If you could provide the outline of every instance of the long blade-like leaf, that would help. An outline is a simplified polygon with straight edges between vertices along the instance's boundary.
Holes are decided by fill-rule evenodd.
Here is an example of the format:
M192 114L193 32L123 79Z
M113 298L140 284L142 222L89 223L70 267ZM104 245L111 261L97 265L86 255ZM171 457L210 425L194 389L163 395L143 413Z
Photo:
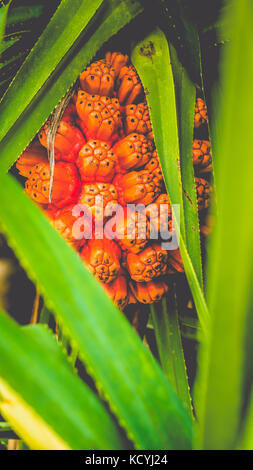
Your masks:
M1 332L0 353L1 358L0 367L0 412L13 426L14 430L34 449L102 449L117 449L123 447L116 428L99 401L89 389L72 371L70 364L53 337L44 327L40 326L22 328L4 314L0 312L0 328Z
M3 229L28 273L37 283L50 309L55 312L66 333L78 347L80 355L97 384L102 389L112 408L138 447L145 449L189 448L191 444L191 420L153 357L145 348L125 318L113 305L93 276L85 269L81 260L51 226L39 209L28 198L16 182L8 175L1 173L0 178L0 218Z
M82 32L101 4L102 0L70 0L63 0L51 20L15 77L8 90L1 101L0 108L0 119L2 123L0 131L0 141L4 137L11 127L29 105L36 94L40 89L62 59Z
M180 208L180 224L176 213L174 218L178 229L180 227L181 234L180 241L180 249L185 269L186 274L193 296L203 332L207 335L207 322L209 316L203 292L192 260L187 249L186 243L184 209L182 194L182 185L180 171L180 156L176 106L175 91L169 49L165 36L160 29L156 29L143 41L136 46L132 55L132 60L137 69L143 83L145 89L151 117L155 140L162 168L167 189L172 205L179 204Z
M217 112L215 129L216 151L216 167L218 214L215 230L209 252L209 266L208 299L212 320L210 326L211 330L210 341L203 345L201 360L200 389L198 388L200 407L199 411L200 429L197 447L208 449L230 449L234 447L239 427L243 395L243 373L245 361L245 333L247 329L247 314L252 295L253 255L253 194L252 190L253 150L248 144L252 134L252 122L253 92L251 84L253 79L253 50L249 46L253 40L253 6L251 0L242 0L238 2L233 0L228 19L232 36L231 42L224 50L222 57L221 82L222 90L215 102Z
M0 10L0 55L2 52L2 43L4 35L5 28L7 17L9 7L10 3L10 1L8 4L1 7Z
M168 297L168 299L164 298L159 306L151 305L151 311L157 345L163 370L173 385L176 392L190 415L193 417L192 412L192 406L185 362L181 339L181 335L178 318L178 314L176 302L176 297L175 286L173 285L170 290Z
M23 23L26 21L33 20L38 18L42 15L43 9L43 5L37 5L23 6L17 7L19 6L16 6L10 10L7 20L7 26L11 25L11 26L18 23Z
M7 171L17 158L30 142L69 88L73 85L81 71L94 56L104 43L108 40L142 11L142 9L138 1L126 0L106 0L103 11L95 32L86 38L85 43L78 41L67 56L61 63L40 91L27 111L17 120L1 143L0 167L1 171Z
M186 241L187 248L193 264L200 285L203 290L202 264L200 242L198 209L195 185L193 162L192 161L192 151L194 116L194 112L196 96L196 89L189 77L186 70L182 65L179 60L176 52L172 45L170 45L170 53L175 86L176 97L178 116L179 138L180 146L181 173L183 193L183 199L185 219Z

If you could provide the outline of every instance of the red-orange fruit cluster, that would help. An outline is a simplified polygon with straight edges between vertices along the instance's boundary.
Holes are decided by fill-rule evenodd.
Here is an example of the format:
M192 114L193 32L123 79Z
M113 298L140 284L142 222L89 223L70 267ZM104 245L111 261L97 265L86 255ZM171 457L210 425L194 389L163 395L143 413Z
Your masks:
M134 170L142 167L151 159L152 155L153 146L151 142L142 134L132 133L127 136L116 143L113 148L115 154L116 154L119 167L120 170Z
M84 137L81 131L76 126L75 122L73 118L73 106L69 106L66 110L61 121L60 122L56 133L54 142L55 156L55 160L62 160L70 162L74 162L82 146L84 145L85 141ZM38 135L41 144L46 148L48 144L48 128L50 124L48 120L40 131Z
M119 308L123 309L130 303L148 303L157 302L167 293L170 276L184 271L179 249L167 250L163 244L173 232L171 203L166 191L159 159L154 142L150 117L141 82L135 69L129 62L128 56L119 52L107 52L105 58L89 65L80 75L79 89L65 110L53 138L50 118L38 133L38 138L32 142L17 160L16 167L21 175L26 178L25 191L42 209L53 226L72 248L78 252L86 267L104 287L106 293ZM210 170L211 165L210 143L206 141L193 140L193 163L198 172ZM211 188L206 180L198 176L195 180L199 211L207 207ZM199 126L207 120L205 103L198 99L196 103L195 126ZM53 175L50 169L47 148L54 145L55 163ZM50 185L52 185L52 196L50 201Z
M96 94L102 96L111 96L113 95L116 72L113 66L109 65L106 60L101 60L93 63L82 72L80 76L80 82L82 90L90 94Z
M81 178L83 182L93 182L97 181L106 182L111 182L115 174L116 160L117 162L116 156L108 143L98 140L89 140L82 148L79 153L76 163L80 173Z
M131 132L135 132L148 136L146 137L153 141L153 136L152 127L149 114L147 103L143 102L141 103L128 105L125 107L124 114L125 119L124 120L124 129L126 135L133 133Z
M143 89L142 88L141 82L136 70L133 65L128 65L130 66L125 66L121 68L117 81L117 93L119 101L121 105L128 105L135 102L142 94Z
M206 140L193 139L193 164L197 166L199 169L201 173L205 173L211 170L212 166L212 160L210 142Z
M194 124L195 128L198 128L204 124L208 123L207 122L207 110L206 105L203 99L201 98L197 98L196 102L195 107Z
M94 94L92 95L81 90L80 89L77 96L76 107L77 113L80 119L79 123L87 138L98 139L105 141L114 141L119 138L119 134L122 124L119 101L115 98L110 98L107 96L102 96Z

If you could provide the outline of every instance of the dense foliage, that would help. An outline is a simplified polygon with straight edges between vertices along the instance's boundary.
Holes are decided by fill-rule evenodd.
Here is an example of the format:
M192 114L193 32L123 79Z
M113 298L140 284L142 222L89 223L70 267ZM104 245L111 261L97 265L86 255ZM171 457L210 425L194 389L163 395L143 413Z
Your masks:
M253 227L249 213L253 205L251 186L252 162L250 145L252 91L249 84L253 75L252 39L253 9L250 0L214 2L206 9L205 2L177 0L134 1L130 0L68 0L43 2L3 2L0 11L1 62L0 67L1 96L0 107L0 220L3 237L1 253L17 267L17 259L23 267L22 276L29 302L24 298L8 307L0 291L1 308L0 375L0 437L3 447L8 447L8 439L18 437L20 448L43 449L252 449L252 313L251 296ZM154 140L170 202L181 209L173 215L185 273L170 277L167 294L159 304L130 306L120 312L74 251L56 231L41 211L23 190L24 181L18 173L15 163L68 92L75 93L78 77L89 64L102 57L109 50L119 50L130 57L143 85L153 131ZM213 165L210 182L213 188L211 209L199 218L194 176L194 160L209 139L212 151ZM194 113L203 119L203 106L195 97L205 99L207 105L208 125L194 127ZM205 147L200 160L210 170L209 147ZM21 278L15 276L10 287L10 297ZM29 309L21 320L19 303ZM54 162L49 148L51 170Z

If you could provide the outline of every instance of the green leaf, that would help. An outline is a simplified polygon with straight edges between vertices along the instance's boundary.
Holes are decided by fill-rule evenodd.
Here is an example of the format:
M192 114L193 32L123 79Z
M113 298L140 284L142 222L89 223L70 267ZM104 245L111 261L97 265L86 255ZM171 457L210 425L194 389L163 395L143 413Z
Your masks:
M11 2L10 2L6 5L5 5L0 8L0 55L2 52L2 45L5 29L6 22L7 18L8 10Z
M239 441L237 447L237 449L244 450L253 450L253 398L252 389L251 391L250 398L246 416L244 420L243 427L239 437Z
M11 428L9 423L5 422L0 422L0 433L8 431L12 431L12 428Z
M170 54L174 79L178 118L178 124L180 149L181 172L183 195L184 212L185 218L186 244L190 256L200 285L203 291L202 263L199 230L199 225L198 208L195 183L193 163L192 160L192 148L194 125L194 113L196 97L196 90L185 69L180 62L174 47L170 44Z
M74 50L63 60L43 87L38 94L27 111L18 119L1 143L0 168L3 171L7 171L17 158L30 142L58 103L75 81L82 70L91 60L104 43L108 40L142 11L139 2L128 0L106 0L104 10L100 16L100 21L95 32L91 34L83 45L83 40L76 43ZM0 115L1 113L1 103L0 105Z
M8 26L27 21L29 21L40 18L42 14L43 10L43 5L32 5L30 6L25 6L15 7L11 9L7 18L7 24Z
M253 92L251 84L253 79L253 50L249 46L253 40L253 6L250 0L232 1L229 23L232 34L231 43L224 48L221 61L221 92L214 102L216 113L215 133L217 197L218 204L217 219L209 251L208 288L208 302L211 314L210 329L210 339L203 345L200 361L201 368L197 392L200 402L199 415L200 425L196 447L207 449L233 449L238 435L243 399L243 391L245 355L245 335L248 329L247 317L252 296L253 252L253 220L252 215L253 199L252 184L253 162L253 152L250 143L252 132L251 118L253 103Z
M0 63L0 70L1 72L3 68L15 62L21 58L25 55L25 51L23 50L21 50L17 55L13 56L9 59L4 62Z
M172 286L168 295L168 302L165 297L159 305L151 305L151 311L157 345L163 370L170 381L173 385L174 389L191 417L193 418L191 399L189 391L189 387L183 349L181 339L181 334L178 319L178 314L176 302L176 297L175 286Z
M3 138L23 112L29 105L34 97L39 91L64 56L68 51L87 25L101 4L102 0L70 0L62 0L59 7L20 69L19 70L3 98L0 105L0 118L4 121L0 131L0 141ZM12 105L15 101L15 106Z
M0 316L0 330L5 333L1 336L0 353L1 357L0 370L0 412L7 419L14 429L31 448L38 449L118 449L122 447L116 427L99 401L84 383L77 376L73 374L65 356L57 344L55 339L44 326L36 326L21 328L1 311Z
M93 276L86 269L78 256L55 231L38 208L22 191L19 185L8 175L0 173L0 218L3 229L19 258L31 277L37 284L50 310L54 311L65 333L78 348L82 359L87 366L89 372L94 378L98 387L102 389L106 398L137 447L144 449L170 449L189 448L191 444L191 422L187 414L154 358L146 349L124 316L113 305ZM10 199L15 202L10 205Z
M155 142L159 156L169 197L172 205L176 204L180 206L180 223L176 213L174 213L174 218L177 231L179 234L179 224L181 233L180 240L180 250L184 264L186 276L193 296L203 333L207 334L207 323L209 315L206 304L203 292L192 260L187 249L184 210L180 169L180 156L175 91L174 82L171 64L171 59L167 42L165 37L159 28L152 32L152 33L136 46L132 54L132 60L139 74L145 89L151 117L154 134Z
M18 37L7 40L4 41L2 45L2 52L6 51L6 50L12 46L20 40L20 36Z

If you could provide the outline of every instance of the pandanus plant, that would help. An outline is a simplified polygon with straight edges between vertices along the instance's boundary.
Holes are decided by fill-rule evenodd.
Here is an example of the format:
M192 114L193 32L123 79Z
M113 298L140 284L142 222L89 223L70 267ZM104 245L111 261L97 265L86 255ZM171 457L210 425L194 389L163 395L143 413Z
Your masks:
M41 449L215 449L252 448L251 348L252 332L250 278L252 271L252 224L248 214L253 202L249 179L253 162L248 144L251 127L249 115L253 98L249 82L253 76L251 50L253 11L249 0L232 1L223 9L213 7L215 22L204 17L198 24L193 1L190 9L181 1L157 0L153 2L122 0L64 0L55 2L55 11L14 77L10 69L0 85L7 89L0 100L0 216L2 232L37 290L31 324L22 327L3 311L0 315L1 336L0 347L0 438L7 446L7 431L18 440L20 448ZM0 9L2 55L10 54L14 64L13 39L7 30L15 18L41 16L42 8L16 7L15 2ZM198 365L192 358L197 349Z

